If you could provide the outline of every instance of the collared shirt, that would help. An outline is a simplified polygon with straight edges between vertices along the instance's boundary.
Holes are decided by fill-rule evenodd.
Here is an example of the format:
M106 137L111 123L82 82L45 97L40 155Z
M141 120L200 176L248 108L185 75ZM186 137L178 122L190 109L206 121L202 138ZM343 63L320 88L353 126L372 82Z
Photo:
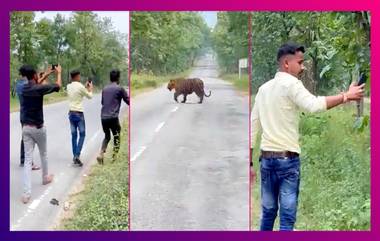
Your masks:
M22 110L23 104L23 100L22 91L24 87L24 85L28 83L28 80L26 78L22 78L18 80L17 79L16 86L16 93L18 97L20 105L20 121L22 124L23 116L23 108Z
M127 93L125 89L115 82L109 84L103 88L102 93L102 98L101 102L102 106L101 113L101 118L103 119L118 118L121 102L123 99L125 103L129 105L129 98Z
M58 92L60 89L59 85L55 84L35 84L30 82L25 84L22 92L23 100L22 104L23 116L22 121L21 119L22 124L26 124L39 126L43 125L44 121L43 112L43 96L50 93L54 92Z
M251 116L251 121L252 125L251 132L252 148L260 130L262 130L261 142L260 149L267 151L290 151L300 153L299 138L299 111L312 112L319 112L327 109L326 102L326 98L321 96L317 97L313 95L306 89L301 81L295 77L285 72L277 72L274 78L261 86L255 98L255 101Z
M71 83L67 85L67 90L69 105L69 109L70 111L74 111L83 112L83 97L87 97L88 99L92 98L93 94L86 89L83 84L77 81L72 81Z

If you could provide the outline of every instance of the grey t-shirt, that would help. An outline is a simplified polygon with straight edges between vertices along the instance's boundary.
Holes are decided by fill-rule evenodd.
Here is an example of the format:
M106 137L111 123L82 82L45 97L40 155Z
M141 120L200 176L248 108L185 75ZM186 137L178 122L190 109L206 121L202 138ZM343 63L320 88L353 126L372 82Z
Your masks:
M124 101L128 106L129 104L129 98L128 94L124 88L115 82L113 82L104 87L102 91L102 98L101 102L102 106L101 113L101 118L103 119L118 118L121 102L121 100L125 100Z

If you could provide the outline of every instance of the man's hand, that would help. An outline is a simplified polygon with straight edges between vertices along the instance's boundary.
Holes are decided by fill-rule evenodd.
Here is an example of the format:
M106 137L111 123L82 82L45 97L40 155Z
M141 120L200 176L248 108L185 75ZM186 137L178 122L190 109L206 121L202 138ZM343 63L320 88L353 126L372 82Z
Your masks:
M347 97L348 101L352 101L355 100L357 101L364 97L364 88L365 84L358 86L357 83L353 82L350 86L348 91L345 93Z
M54 69L57 74L61 74L62 70L62 67L59 65L58 65L54 68L56 69Z
M252 183L253 185L256 181L256 172L253 166L253 159L252 161L253 153L253 148L250 148L250 171Z
M86 83L86 87L89 92L92 92L93 90L93 84L91 80L91 82L87 81Z
M59 65L57 65L54 70L55 71L57 75L56 83L61 89L62 85L62 81L61 77L62 67Z

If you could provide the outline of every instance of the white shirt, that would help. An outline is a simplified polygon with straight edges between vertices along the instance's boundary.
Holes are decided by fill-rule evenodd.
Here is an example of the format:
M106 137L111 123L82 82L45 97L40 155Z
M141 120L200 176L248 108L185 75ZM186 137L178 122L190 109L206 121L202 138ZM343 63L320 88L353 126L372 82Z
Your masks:
M277 72L274 78L261 86L255 98L255 101L251 116L251 121L252 125L251 132L252 147L253 147L258 133L262 130L261 144L260 146L261 150L270 151L290 151L300 153L299 138L299 111L314 112L322 111L327 109L326 101L325 97L317 97L313 95L306 89L301 81L295 77L285 72Z

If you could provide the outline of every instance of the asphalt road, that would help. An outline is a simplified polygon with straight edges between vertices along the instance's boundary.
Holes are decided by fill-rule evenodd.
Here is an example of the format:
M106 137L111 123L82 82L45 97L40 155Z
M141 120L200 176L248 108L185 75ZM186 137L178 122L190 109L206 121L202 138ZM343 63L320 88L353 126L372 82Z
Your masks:
M141 94L132 99L131 108L131 201L130 205L131 213L131 230L249 230L249 103L248 96L244 96L235 90L231 84L218 78L215 62L210 55L198 62L191 75L203 79L206 91L211 90L212 94L210 98L205 97L202 105L197 103L199 98L194 94L188 97L188 104L176 103L173 99L173 92L169 92L166 85L147 93ZM181 95L178 100L183 100Z
M70 192L77 184L87 169L96 162L95 158L99 151L104 134L101 128L100 115L100 95L96 95L90 100L84 99L84 109L86 124L86 137L82 152L81 158L84 165L81 169L72 165L71 137L69 120L68 119L68 102L65 101L45 106L44 109L45 125L47 130L49 172L55 175L54 183L44 186L41 183L41 171L32 171L32 200L26 205L21 202L21 197L23 188L22 181L22 167L19 166L19 153L21 134L21 126L19 120L19 112L11 113L10 118L10 208L10 230L51 230L55 224L58 214L64 203L67 199ZM35 163L40 165L40 160L37 145L34 154ZM50 204L51 198L55 198L60 202L59 206Z

